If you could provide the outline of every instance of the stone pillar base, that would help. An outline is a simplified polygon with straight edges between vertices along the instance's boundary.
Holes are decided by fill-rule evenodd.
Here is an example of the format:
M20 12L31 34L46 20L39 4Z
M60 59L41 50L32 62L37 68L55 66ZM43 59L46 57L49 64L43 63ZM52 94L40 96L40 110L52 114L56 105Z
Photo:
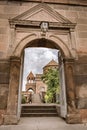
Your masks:
M82 120L80 114L68 114L66 118L66 122L70 124L77 124L82 123Z
M17 116L15 115L5 115L4 120L4 125L11 125L15 124L15 126L18 122Z
M1 114L0 116L0 125L4 124L3 123L3 118Z

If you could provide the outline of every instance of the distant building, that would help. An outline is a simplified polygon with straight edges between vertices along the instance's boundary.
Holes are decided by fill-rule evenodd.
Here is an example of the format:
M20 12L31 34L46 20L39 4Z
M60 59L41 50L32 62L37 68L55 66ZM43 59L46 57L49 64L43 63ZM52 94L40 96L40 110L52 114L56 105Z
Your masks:
M49 68L50 69L58 69L59 67L58 68L58 63L52 59L48 64L43 67L43 73L47 72Z
M26 99L28 103L28 98L30 93L35 94L33 93L37 94L41 94L41 95L45 93L46 93L47 89L47 85L41 80L42 75L48 71L48 69L58 69L58 63L52 59L48 64L43 67L43 74L36 74L35 77L32 71L31 71L27 77L27 80L26 87L25 91L22 91L22 93L26 98Z

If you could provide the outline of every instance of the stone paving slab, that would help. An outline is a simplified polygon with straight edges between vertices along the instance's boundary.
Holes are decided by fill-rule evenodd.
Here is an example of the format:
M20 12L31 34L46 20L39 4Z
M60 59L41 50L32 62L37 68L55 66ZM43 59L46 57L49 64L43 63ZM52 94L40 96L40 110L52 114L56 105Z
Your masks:
M0 130L87 130L87 124L83 125L85 124L67 124L65 121L58 117L30 117L32 118L28 117L24 117L23 119L22 117L18 125L14 125L0 126Z

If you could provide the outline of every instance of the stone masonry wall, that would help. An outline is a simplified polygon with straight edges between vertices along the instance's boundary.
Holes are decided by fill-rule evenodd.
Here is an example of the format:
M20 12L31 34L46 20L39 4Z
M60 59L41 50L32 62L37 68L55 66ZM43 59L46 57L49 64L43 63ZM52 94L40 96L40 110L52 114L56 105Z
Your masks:
M86 115L87 111L87 58L81 57L77 62L75 66L75 76L74 74L75 78L74 76L75 81L75 85L76 85L75 89L76 99L76 106L79 111L82 118L83 123L84 122L87 122L87 113Z
M75 23L77 23L75 31L76 33L75 32L76 38L76 48L79 56L80 55L87 55L87 48L86 44L87 38L87 7L83 6L64 5L56 4L47 4L51 7L70 20ZM25 2L20 4L20 2L2 2L0 5L0 58L7 58L7 56L9 48L11 41L12 33L11 35L9 23L8 19L14 18L16 16L26 11L30 8L36 5L37 3L28 2L28 3Z
M76 23L75 34L75 38L76 42L75 46L77 54L75 65L75 73L74 71L75 85L76 103L77 110L79 110L79 112L83 121L87 121L87 115L84 113L87 113L87 59L86 61L87 57L87 7L82 5L81 4L81 0L80 1L80 6L75 6L72 4L59 4L47 3L50 7L57 11L62 15L71 21L71 22ZM8 93L9 81L9 69L10 65L8 60L6 59L10 58L8 56L9 48L12 48L11 42L12 42L13 32L12 34L11 31L9 23L9 19L13 18L24 12L28 10L39 3L35 2L30 2L6 1L1 1L0 4L0 125L3 121L3 113L4 115L6 110L7 104ZM86 1L84 5L87 4L87 2ZM75 3L76 1L74 0L74 1ZM73 0L72 2L73 4ZM16 35L15 33L14 35Z
M4 61L6 60L2 61L4 60L0 61L0 124L2 124L3 120L3 115L5 114L7 107L7 101L8 95L9 81L9 68L10 64L9 66L9 61Z

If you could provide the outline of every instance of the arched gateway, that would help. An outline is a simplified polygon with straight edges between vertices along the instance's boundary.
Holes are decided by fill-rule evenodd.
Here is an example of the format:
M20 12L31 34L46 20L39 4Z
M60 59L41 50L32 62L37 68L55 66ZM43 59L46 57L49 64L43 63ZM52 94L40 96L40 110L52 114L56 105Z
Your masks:
M63 16L61 15L46 4L42 3L38 4L32 8L18 16L14 18L9 20L10 25L11 37L11 41L10 46L8 52L8 57L10 57L10 77L8 98L6 115L4 117L4 124L14 124L18 122L20 115L20 99L21 83L22 77L19 75L22 75L23 56L23 52L25 48L30 47L43 47L59 49L60 50L59 57L60 72L61 80L61 117L64 117L68 123L81 123L82 119L81 114L78 108L79 107L77 102L76 87L75 77L76 73L75 72L76 66L75 66L77 58L76 46L75 39L74 29L76 24L75 24L71 22ZM39 17L43 15L42 19Z

